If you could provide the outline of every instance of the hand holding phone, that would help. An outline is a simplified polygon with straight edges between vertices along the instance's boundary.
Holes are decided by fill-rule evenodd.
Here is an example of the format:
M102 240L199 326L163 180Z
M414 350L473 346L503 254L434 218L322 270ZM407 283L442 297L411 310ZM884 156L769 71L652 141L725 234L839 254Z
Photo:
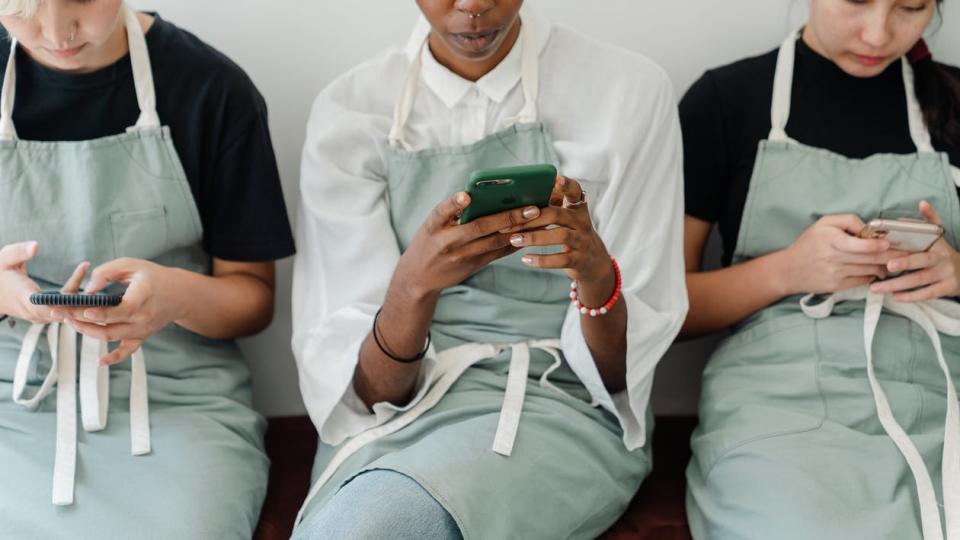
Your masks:
M96 307L113 307L119 305L122 300L122 295L114 294L97 293L93 294L81 293L65 293L58 290L46 290L33 293L30 297L31 304L39 306L60 306L77 308Z
M960 254L948 241L937 240L926 251L920 251L889 261L886 268L892 273L901 274L897 277L871 285L871 292L878 294L892 294L895 300L903 302L919 302L939 298L960 296ZM936 210L926 200L919 203L919 209L928 224L942 226L943 222Z
M474 172L467 183L466 190L471 199L469 206L462 211L459 221L461 225L479 218L518 208L532 206L544 208L550 204L550 200L557 177L557 170L553 165L545 164L512 167L482 170Z
M869 222L856 236L865 239L885 239L889 242L892 250L914 253L926 252L944 235L944 229L942 225L911 219L899 219L895 220L881 219L875 219Z
M31 260L40 252L38 242L29 241L0 247L0 317L6 316L39 324L45 324L59 321L49 307L37 305L29 301L31 296L41 289L26 272ZM86 261L78 265L71 276L64 285L62 292L74 292L78 290L89 265Z

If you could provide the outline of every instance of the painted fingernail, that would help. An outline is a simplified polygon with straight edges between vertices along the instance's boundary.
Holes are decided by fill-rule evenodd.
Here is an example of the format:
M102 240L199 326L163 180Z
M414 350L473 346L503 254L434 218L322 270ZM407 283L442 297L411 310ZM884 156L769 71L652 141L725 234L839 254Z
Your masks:
M532 206L534 207L528 207L524 209L522 214L526 219L532 219L540 215L540 211L538 207Z
M533 262L533 258L529 256L524 256L520 259L524 264L531 265Z
M518 246L522 245L523 241L523 236L519 234L515 234L510 237L510 243L514 246Z

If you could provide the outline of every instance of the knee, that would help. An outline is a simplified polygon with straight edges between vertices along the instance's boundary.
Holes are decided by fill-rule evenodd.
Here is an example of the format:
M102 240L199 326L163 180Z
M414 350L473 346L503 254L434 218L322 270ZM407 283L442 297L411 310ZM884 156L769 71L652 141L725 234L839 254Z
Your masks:
M322 507L306 518L294 536L294 540L353 538L421 538L426 540L439 539L461 539L459 529L449 512L415 481L405 475L390 470L377 470L360 474L344 486Z

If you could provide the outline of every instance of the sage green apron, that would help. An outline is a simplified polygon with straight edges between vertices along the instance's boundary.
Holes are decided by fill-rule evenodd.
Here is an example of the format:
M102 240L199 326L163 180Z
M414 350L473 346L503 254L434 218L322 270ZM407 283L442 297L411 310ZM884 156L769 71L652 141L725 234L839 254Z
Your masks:
M714 353L704 373L699 425L692 439L694 456L687 470L688 487L687 506L692 531L695 538L819 539L942 538L937 510L946 416L948 423L947 440L952 440L956 398L927 330L912 320L911 309L875 294L865 305L866 288L840 293L817 307L810 298L789 297L742 321ZM862 218L918 216L918 201L928 200L943 216L947 242L957 247L960 217L957 192L947 155L934 153L914 94L910 64L902 59L907 109L917 155L878 154L865 159L852 159L790 140L784 130L789 115L796 37L793 33L781 47L776 73L770 138L761 142L743 216L734 264L786 248L821 216L852 213ZM946 364L956 373L960 365L960 338L940 335ZM915 445L917 471L912 471L898 446L908 446ZM924 306L960 314L950 302L937 301ZM955 321L936 329L956 334ZM892 424L902 425L902 437ZM889 408L877 396L883 393Z
M406 415L413 422L386 434L365 432L337 448L321 447L315 461L313 489L304 509L308 513L323 506L346 483L363 472L378 469L396 470L415 480L450 512L465 538L595 538L620 516L651 466L648 450L626 451L617 419L592 403L589 393L562 359L558 340L569 303L569 281L562 272L532 269L521 263L519 253L490 264L461 284L444 290L437 306L431 330L443 374L425 398ZM419 82L420 57L413 62L387 152L389 206L399 245L405 250L434 205L463 188L471 172L483 168L559 162L544 124L536 122L537 57L529 27L523 27L523 85L527 103L514 125L470 145L407 151L401 135ZM519 418L514 438L504 426L513 411Z
M22 539L249 538L256 524L267 481L268 461L262 449L263 420L251 407L249 371L233 341L209 340L172 324L149 338L133 360L108 369L95 364L105 344L77 336L67 325L36 325L10 318L0 326L0 537ZM134 257L209 275L211 261L201 248L202 229L197 209L168 129L160 125L155 108L155 96L147 45L134 11L123 7L141 117L125 134L79 142L18 141L12 120L17 44L14 40L3 85L0 156L0 245L37 240L41 251L27 266L29 275L41 288L60 288L80 261L90 261L95 266L120 257Z

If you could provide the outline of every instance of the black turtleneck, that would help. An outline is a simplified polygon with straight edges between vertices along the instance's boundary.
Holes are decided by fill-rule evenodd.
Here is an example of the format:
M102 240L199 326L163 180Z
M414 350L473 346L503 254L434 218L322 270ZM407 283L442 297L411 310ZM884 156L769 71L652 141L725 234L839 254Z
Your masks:
M778 49L766 54L707 71L688 91L680 103L680 117L684 140L686 214L703 220L716 223L723 241L723 265L729 265L734 251L759 142L769 135L773 83ZM909 132L905 92L899 62L895 62L880 75L868 79L852 77L798 39L790 116L786 131L791 137L804 144L829 150L851 158L864 158L877 153L909 154L916 151ZM953 165L960 166L960 140L950 144L935 139L933 143L936 150L947 152ZM960 69L950 69L960 80Z

